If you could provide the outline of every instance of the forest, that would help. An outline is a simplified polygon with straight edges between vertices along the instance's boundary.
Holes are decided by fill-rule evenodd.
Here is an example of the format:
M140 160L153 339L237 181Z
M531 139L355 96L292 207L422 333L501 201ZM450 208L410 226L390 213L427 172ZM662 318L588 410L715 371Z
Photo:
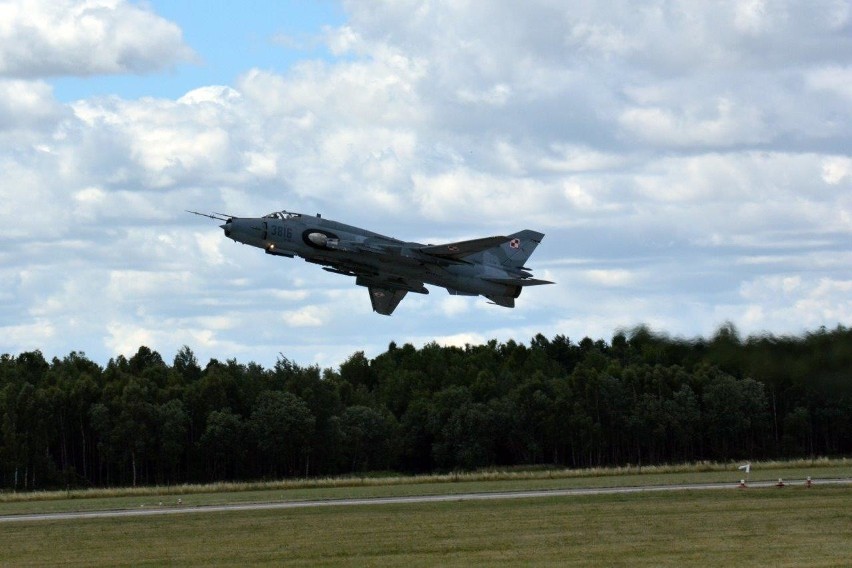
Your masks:
M133 357L116 356L104 368L77 352L47 361L40 351L0 355L0 491L23 491L64 488L193 483L359 474L381 471L420 473L526 466L581 467L850 455L852 451L852 329L821 329L795 337L766 335L742 338L732 324L724 324L710 339L678 339L641 327L616 333L610 341L537 335L526 345L512 341L455 347L390 343L386 351L371 359L357 351L336 369L297 365L281 354L273 368L213 358L202 367L189 346L181 347L170 364L158 353L142 345Z

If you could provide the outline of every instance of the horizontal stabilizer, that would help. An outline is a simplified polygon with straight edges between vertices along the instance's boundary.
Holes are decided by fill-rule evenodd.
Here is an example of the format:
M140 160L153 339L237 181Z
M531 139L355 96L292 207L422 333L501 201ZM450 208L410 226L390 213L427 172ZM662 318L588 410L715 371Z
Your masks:
M506 236L494 236L440 245L431 245L419 248L419 251L423 253L444 258L459 259L472 254L484 251L507 242L511 239Z
M501 284L520 286L530 286L552 284L554 282L539 279L531 278L517 279L519 278L488 278L489 281Z

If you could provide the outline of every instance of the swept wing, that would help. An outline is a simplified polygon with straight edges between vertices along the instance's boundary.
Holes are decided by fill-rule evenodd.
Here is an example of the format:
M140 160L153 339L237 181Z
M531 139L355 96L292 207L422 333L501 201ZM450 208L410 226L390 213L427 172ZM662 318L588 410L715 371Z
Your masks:
M409 291L421 294L429 294L422 281L404 278L370 268L356 263L338 262L334 263L325 261L320 262L310 261L325 265L324 270L337 274L356 277L355 284L368 288L373 310L381 315L391 315L396 308Z
M378 313L384 315L391 315L392 313L407 294L407 290L395 290L371 286L368 288L373 310Z
M494 236L439 245L432 245L421 247L419 251L429 255L444 258L459 260L466 256L484 251L510 241L510 237L504 236Z

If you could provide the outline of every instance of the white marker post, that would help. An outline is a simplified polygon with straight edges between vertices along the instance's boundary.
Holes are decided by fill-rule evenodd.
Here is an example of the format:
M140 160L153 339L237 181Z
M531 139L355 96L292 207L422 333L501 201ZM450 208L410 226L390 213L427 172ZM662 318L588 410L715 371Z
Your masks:
M743 465L738 467L738 470L744 470L746 474L746 479L741 481L740 487L745 487L747 482L749 478L750 468L750 463L747 463Z

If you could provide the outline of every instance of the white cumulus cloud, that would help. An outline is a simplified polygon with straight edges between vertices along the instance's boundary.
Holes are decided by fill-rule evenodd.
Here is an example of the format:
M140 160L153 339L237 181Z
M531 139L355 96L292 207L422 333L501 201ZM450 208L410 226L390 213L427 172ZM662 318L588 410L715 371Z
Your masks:
M0 3L0 76L32 79L40 77L61 76L86 76L98 74L145 73L166 68L193 58L193 52L184 44L179 27L139 5L121 0L12 0Z

